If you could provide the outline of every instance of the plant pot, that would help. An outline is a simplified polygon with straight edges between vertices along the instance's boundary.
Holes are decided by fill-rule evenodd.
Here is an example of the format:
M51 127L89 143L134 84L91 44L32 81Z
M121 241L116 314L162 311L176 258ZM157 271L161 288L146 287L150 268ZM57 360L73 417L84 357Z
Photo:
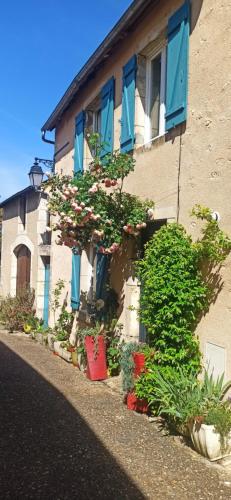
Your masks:
M191 430L191 439L193 443L194 447L199 453L207 458L212 461L221 459L231 454L231 433L226 437L224 439L224 446L222 449L221 442L221 438L220 434L215 431L215 427L212 425L203 424L199 424L195 422Z
M61 358L70 363L72 362L71 353L61 347L61 341L55 341L54 344L54 352L61 357Z
M37 332L36 339L42 346L43 344L43 334L39 332Z
M94 381L99 380L103 380L107 378L106 350L105 340L103 335L99 335L97 338L90 336L85 336L85 346L87 357L87 368L86 373L88 378Z
M131 410L141 413L147 413L148 409L148 403L146 399L138 399L134 392L129 392L127 395L127 407L130 411Z
M75 367L79 367L78 358L77 352L76 349L75 350L71 352L72 362L72 363Z
M143 353L135 352L131 355L133 356L134 366L134 371L133 373L135 378L139 377L144 371L145 369L145 354Z
M50 333L49 333L47 337L48 345L49 349L52 351L54 351L54 344L56 336L54 334Z

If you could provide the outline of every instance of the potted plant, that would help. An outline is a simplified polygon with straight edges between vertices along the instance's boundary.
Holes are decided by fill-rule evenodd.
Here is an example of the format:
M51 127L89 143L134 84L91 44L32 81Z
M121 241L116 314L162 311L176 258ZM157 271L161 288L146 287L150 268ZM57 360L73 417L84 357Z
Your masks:
M141 374L144 369L145 356L136 356L136 354L142 353L142 350L144 350L144 344L138 344L134 342L131 342L124 345L122 349L121 363L121 367L123 376L122 379L123 389L125 393L125 400L127 404L127 408L131 410L137 411L143 413L147 413L148 409L148 403L146 399L137 398L137 397L134 391L135 378L136 378ZM145 350L147 347L145 345Z
M86 374L89 379L93 381L99 380L103 380L107 378L106 348L105 336L103 333L103 328L98 324L93 327L89 327L82 329L78 331L78 341L82 346L86 353L87 365L86 370Z
M72 358L71 353L69 350L69 342L67 341L59 342L59 341L54 343L55 352L62 358L69 363L72 362Z
M191 432L191 439L196 450L201 454L212 461L221 459L231 454L231 414L230 401L219 402L210 408L205 416L195 418Z
M73 346L68 340L67 342L67 350L70 354L71 352L71 357L73 366L78 367L78 359L77 350L76 346Z
M107 361L108 373L110 377L118 376L120 372L120 365L122 348L124 344L123 339L121 342L121 336L123 325L118 322L117 318L113 318L109 323L105 325L106 331L106 355Z

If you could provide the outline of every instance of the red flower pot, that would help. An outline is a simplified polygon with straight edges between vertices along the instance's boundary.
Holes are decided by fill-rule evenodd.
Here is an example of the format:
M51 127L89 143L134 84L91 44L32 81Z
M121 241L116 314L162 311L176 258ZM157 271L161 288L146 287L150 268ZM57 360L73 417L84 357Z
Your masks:
M127 394L127 408L130 410L136 411L140 413L147 413L148 409L148 405L147 400L137 398L134 392L131 392Z
M85 336L85 346L87 357L87 368L86 373L88 378L94 381L99 380L103 380L107 378L106 350L105 341L104 336L100 335L96 338L92 336Z
M140 376L143 371L144 373L145 367L145 354L143 353L135 352L133 353L134 367L134 378L136 378Z

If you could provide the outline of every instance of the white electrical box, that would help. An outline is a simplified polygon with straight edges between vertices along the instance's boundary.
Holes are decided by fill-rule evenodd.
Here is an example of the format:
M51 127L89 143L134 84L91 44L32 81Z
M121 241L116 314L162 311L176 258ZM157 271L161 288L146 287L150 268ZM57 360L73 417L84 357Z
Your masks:
M213 373L213 378L216 379L226 372L226 352L225 348L209 342L206 343L205 356L205 366L209 373L209 374Z

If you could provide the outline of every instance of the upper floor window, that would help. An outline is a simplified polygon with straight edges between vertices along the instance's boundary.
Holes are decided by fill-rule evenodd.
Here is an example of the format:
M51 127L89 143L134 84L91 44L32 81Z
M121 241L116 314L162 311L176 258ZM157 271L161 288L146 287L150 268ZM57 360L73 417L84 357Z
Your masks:
M166 49L164 48L157 54L153 54L147 59L146 74L146 112L145 135L145 143L149 142L153 139L164 134L165 132L165 91L166 59Z

